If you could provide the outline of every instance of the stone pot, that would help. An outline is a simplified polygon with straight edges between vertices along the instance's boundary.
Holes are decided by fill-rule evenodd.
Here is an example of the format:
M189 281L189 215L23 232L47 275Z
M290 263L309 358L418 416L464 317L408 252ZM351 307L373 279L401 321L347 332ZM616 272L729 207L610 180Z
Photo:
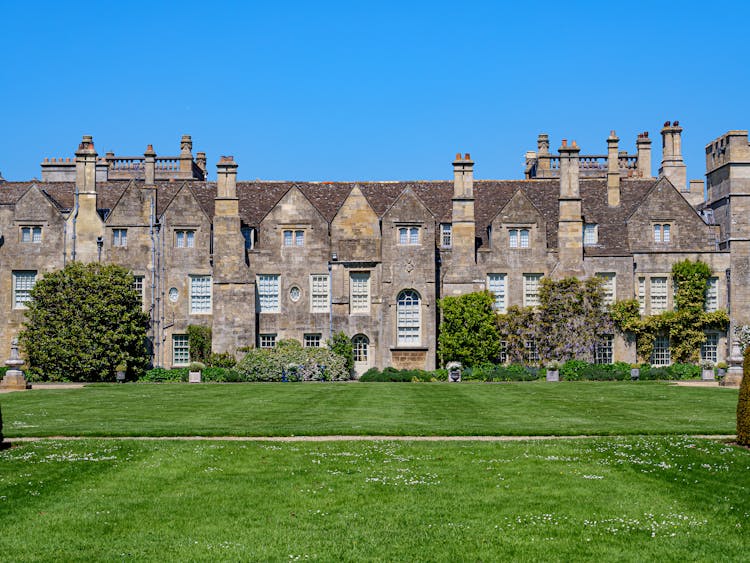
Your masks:
M547 369L546 374L546 381L555 382L559 382L559 370L555 369Z
M640 374L640 368L631 368L630 372L631 378L632 381L636 381L639 380Z
M704 381L714 381L715 379L714 370L711 368L706 369L704 368L701 373L701 379Z
M189 371L189 383L201 383L201 371Z

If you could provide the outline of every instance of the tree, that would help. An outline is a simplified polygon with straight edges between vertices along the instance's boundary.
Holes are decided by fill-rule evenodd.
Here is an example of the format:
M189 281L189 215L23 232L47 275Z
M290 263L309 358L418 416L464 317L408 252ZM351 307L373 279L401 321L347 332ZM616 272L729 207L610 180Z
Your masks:
M141 297L133 287L133 277L126 269L115 265L85 264L75 262L58 271L49 273L37 282L32 291L26 314L27 320L18 338L29 359L28 374L32 379L58 381L114 381L117 364L126 364L129 376L134 376L148 366L149 358L145 343L149 322L148 315L142 311Z
M327 340L327 345L330 350L344 359L346 371L351 374L354 367L354 356L352 343L348 336L342 331L341 331L334 334L332 339Z
M212 328L200 325L188 325L187 330L188 337L189 355L191 361L199 362L208 364L211 356L212 340Z
M737 443L744 446L750 446L750 345L744 348L743 376L740 388L737 410Z
M491 292L485 291L458 296L441 298L438 303L442 313L438 343L438 352L442 363L457 361L468 367L487 362L497 362L500 351L500 341L494 306L494 298Z

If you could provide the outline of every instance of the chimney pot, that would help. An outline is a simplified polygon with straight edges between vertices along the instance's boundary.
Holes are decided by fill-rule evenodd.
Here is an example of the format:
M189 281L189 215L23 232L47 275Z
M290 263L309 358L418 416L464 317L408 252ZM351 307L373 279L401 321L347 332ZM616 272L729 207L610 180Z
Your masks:
M616 130L612 130L611 129L610 134L611 137L615 137L616 136L615 131Z
M154 150L152 144L148 144L147 147L146 151L149 152L153 151Z
M671 122L670 121L666 121L664 124L664 127L669 127L671 126Z
M673 126L676 127L680 126L679 125L679 121L674 120L676 121L673 122Z
M567 139L562 139L562 146L565 147L567 146Z
M458 161L462 159L461 153L456 153L456 158L454 159Z
M465 153L464 158L464 160L471 160L470 155L469 153Z

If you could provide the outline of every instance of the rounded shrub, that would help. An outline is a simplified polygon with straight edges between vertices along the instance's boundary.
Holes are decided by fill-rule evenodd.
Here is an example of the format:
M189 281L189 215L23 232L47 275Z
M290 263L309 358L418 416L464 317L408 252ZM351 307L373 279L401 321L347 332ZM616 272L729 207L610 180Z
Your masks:
M737 411L737 443L744 446L750 446L750 345L744 349L743 375L739 393Z

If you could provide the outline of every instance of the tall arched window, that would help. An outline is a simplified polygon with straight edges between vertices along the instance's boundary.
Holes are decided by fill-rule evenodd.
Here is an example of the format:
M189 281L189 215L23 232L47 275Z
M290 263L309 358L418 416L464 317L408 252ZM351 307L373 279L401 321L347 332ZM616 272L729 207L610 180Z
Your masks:
M355 363L368 363L369 359L369 340L367 336L362 334L358 334L352 338L353 354Z
M418 293L414 290L403 290L398 296L397 303L397 337L398 345L403 346L418 346L421 342L420 332L421 324L420 297Z

